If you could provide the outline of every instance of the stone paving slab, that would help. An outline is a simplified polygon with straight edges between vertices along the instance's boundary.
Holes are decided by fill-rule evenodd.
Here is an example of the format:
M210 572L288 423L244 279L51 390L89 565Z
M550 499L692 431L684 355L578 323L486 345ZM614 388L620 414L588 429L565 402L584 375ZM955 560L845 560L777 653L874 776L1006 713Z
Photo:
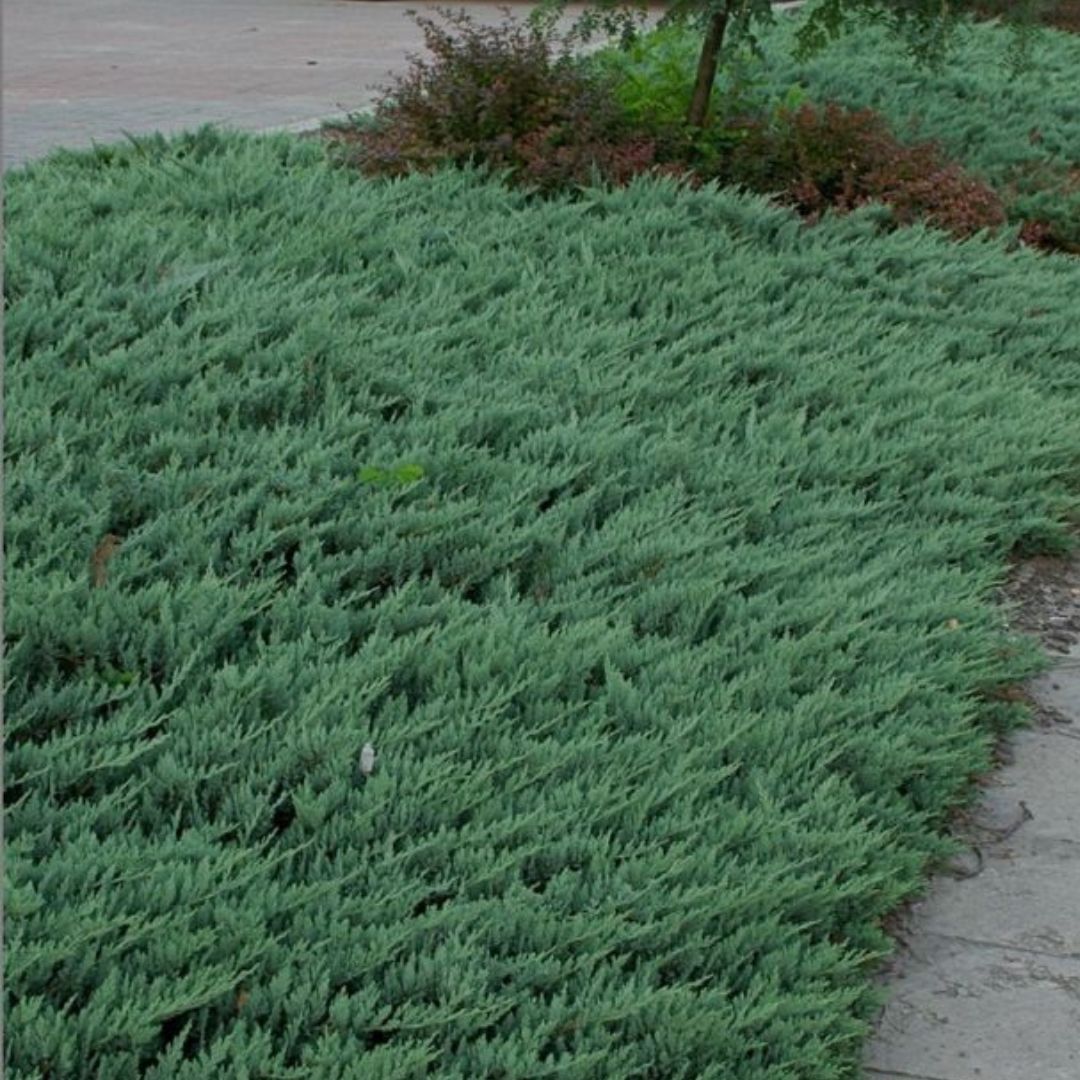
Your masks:
M1076 1080L1080 1073L1080 961L980 946L925 934L909 954L867 1065L868 1080L891 1076L925 1078L929 1080Z
M1020 841L1032 834L1080 841L1080 722L1018 733L1011 740L1012 763L991 780L987 787L984 815L993 814L996 822L1010 815L1015 822L1021 801L1031 817L1031 824L1018 831L1015 840ZM1077 778L1076 787L1063 789L1044 783L1042 779L1065 767ZM1050 700L1047 694L1041 694L1041 701Z
M891 993L865 1058L866 1080L1080 1080L1080 645L1058 660L1056 669L1032 682L1032 695L1041 707L1040 723L1010 740L1012 762L990 778L969 832L982 861L968 864L970 877L935 879L927 898L913 905L903 922L898 955L880 980Z
M941 879L934 889L933 932L980 945L985 943L1022 948L1080 962L1080 918L1074 914L1080 903L1080 843L1072 841L1028 842L1010 844L1006 851L984 856L985 863L976 877L957 880Z
M1038 835L1080 840L1080 797L1076 790L1063 790L1041 783L1041 779L1060 764L1069 763L1080 789L1080 722L1069 725L1054 725L1052 729L1019 732L1011 741L1012 764L987 781L981 818L990 828L1005 829L1016 823L1020 816L1031 815L1032 825L1019 829L1013 839L1020 844L1035 831Z

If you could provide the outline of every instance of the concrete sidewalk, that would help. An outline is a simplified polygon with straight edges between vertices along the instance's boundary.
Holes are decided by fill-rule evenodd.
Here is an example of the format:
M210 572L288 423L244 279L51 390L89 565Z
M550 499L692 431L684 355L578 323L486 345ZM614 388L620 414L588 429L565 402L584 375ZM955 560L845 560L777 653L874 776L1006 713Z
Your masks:
M987 779L980 807L964 833L972 848L953 873L934 880L927 898L910 909L901 928L899 952L883 979L890 996L866 1058L866 1080L1077 1080L1080 1076L1080 643L1080 561L1075 561L1055 590L1060 602L1044 633L1056 666L1031 686L1038 723L1009 740L1006 766Z
M406 67L406 53L424 51L421 33L406 13L411 8L430 12L435 4L390 0L375 3L359 0L3 0L3 157L5 168L41 156L58 146L79 147L122 139L125 133L174 132L212 121L248 130L308 123L367 107L373 100L375 86ZM495 2L461 3L480 20L498 22L502 17ZM524 13L533 5L514 5Z

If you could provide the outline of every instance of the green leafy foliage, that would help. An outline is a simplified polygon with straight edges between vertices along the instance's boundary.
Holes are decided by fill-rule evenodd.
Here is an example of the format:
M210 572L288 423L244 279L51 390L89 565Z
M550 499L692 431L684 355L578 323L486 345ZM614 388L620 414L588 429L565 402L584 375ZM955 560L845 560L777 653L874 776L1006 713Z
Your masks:
M951 58L957 31L980 6L975 0L904 0L900 3L883 0L812 0L804 5L794 42L794 55L804 59L814 55L858 25L870 22L888 29L887 52L915 62L922 68L941 72ZM709 101L719 75L745 47L760 55L762 33L777 22L777 13L771 0L664 0L658 26L682 28L694 44L693 89L687 96L686 125L701 130L707 125ZM575 23L575 31L587 40L598 32L617 37L622 48L632 45L651 10L646 0L587 0ZM1003 55L1013 75L1031 68L1031 48L1040 0L1019 0L1004 11L1001 18L1011 29ZM537 24L548 22L567 9L568 0L541 0L532 17Z
M409 463L391 468L384 468L373 466L366 466L359 471L359 480L377 486L402 486L417 482L425 476L425 470L420 464Z
M628 45L599 48L589 60L612 80L616 97L633 122L659 129L683 125L691 93L696 37L679 23L667 23L638 34ZM803 103L801 85L793 82L781 90L767 77L764 58L759 49L743 45L729 47L714 85L710 110L711 128L723 130L731 123L752 115L771 112L782 106L797 107Z
M1063 517L1077 508L1080 341L1073 309L1079 264L980 238L958 246L921 227L884 234L865 209L810 230L760 198L654 180L539 202L466 169L378 184L326 166L319 147L282 137L259 140L203 134L55 158L6 176L6 1066L12 1077L518 1077L780 1079L853 1076L875 996L868 973L890 946L880 921L920 884L926 861L950 849L939 830L988 759L993 734L1017 720L993 691L1033 670L1033 652L1007 636L990 594L1012 545L1064 543ZM390 473L421 463L423 483L364 483L362 463ZM86 565L107 534L122 537L97 588ZM362 776L358 755L371 742L379 767Z
M614 93L629 122L655 139L660 157L692 166L699 175L715 175L720 171L723 155L745 138L747 117L767 117L782 108L795 109L804 102L804 92L798 84L791 85L779 96L762 78L760 57L749 47L731 50L714 90L708 128L704 132L685 123L691 94L692 40L682 25L665 25L638 37L625 47L600 49L591 61L612 82Z

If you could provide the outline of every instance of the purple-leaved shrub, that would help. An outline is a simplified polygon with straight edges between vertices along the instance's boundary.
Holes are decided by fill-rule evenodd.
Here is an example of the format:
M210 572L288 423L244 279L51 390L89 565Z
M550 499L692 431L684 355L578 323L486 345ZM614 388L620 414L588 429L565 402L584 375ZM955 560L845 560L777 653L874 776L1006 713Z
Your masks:
M467 13L437 9L445 26L424 15L414 15L432 60L413 58L410 69L387 88L371 123L356 129L338 129L335 135L347 159L369 175L391 176L448 165L478 164L509 171L510 179L547 192L589 182L595 175L618 184L657 165L655 140L632 127L614 95L609 79L571 54L571 38L559 38L552 28L522 23L505 8L505 22L495 26L479 25Z
M847 211L874 201L890 206L897 225L922 220L962 237L1005 223L1004 205L992 188L943 157L935 143L927 142L907 146L896 138L883 117L871 109L849 110L831 102L822 108L808 103L794 110L782 110L769 119L748 118L742 126L743 135L727 158L725 179L757 191L775 193L809 219L816 220L827 210Z

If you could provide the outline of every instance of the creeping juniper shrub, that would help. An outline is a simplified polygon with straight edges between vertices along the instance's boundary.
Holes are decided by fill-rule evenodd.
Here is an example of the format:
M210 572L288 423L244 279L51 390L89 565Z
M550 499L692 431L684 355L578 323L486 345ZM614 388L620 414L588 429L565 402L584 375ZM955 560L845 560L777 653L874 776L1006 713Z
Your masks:
M413 58L411 68L388 88L376 109L373 124L337 133L343 159L369 175L396 176L446 165L483 165L508 172L508 178L546 192L588 182L596 177L620 183L656 164L656 140L634 129L614 95L611 80L572 55L572 36L559 37L550 25L521 23L506 8L503 22L494 26L479 25L467 13L437 9L444 23L414 13L432 60Z
M869 968L890 948L881 921L920 884L928 860L952 850L937 834L1018 706L991 695L1032 670L989 602L1005 552L1018 543L1062 544L1077 473L1078 330L1069 308L1080 266L982 238L961 246L913 229L880 236L858 212L804 231L791 214L729 190L684 191L652 179L574 199L531 199L466 169L368 184L326 167L314 143L213 133L101 158L68 154L6 175L5 343L10 394L5 443L6 724L5 1075L15 1078L369 1077L828 1080L853 1075L876 999Z

